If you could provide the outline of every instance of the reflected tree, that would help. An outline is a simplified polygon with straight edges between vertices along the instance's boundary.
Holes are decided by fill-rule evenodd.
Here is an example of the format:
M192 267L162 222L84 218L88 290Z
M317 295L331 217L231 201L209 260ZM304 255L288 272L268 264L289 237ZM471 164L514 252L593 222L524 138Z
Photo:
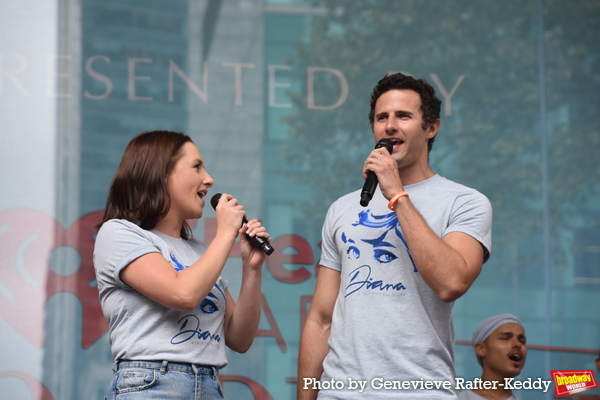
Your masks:
M391 71L402 71L428 80L449 107L442 115L442 127L430 156L433 169L442 175L479 190L489 197L494 207L494 259L500 271L512 269L515 259L523 266L540 264L543 228L542 117L547 110L549 118L550 201L553 241L563 241L560 231L590 224L585 209L597 216L600 161L597 121L599 44L593 37L600 30L599 3L578 1L569 3L568 13L556 11L563 2L547 2L546 11L554 16L546 21L548 108L542 112L540 93L540 54L538 1L431 1L324 0L313 2L314 6L326 9L327 14L308 19L306 36L296 44L296 57L289 61L303 72L310 66L319 65L343 71L350 89L349 97L341 107L326 111L306 107L306 75L297 74L304 92L290 94L295 110L286 120L289 125L289 140L283 149L283 157L290 167L284 173L298 183L308 185L314 194L310 201L297 203L307 217L322 221L329 205L338 197L362 186L361 167L374 142L368 121L370 91L379 79ZM333 104L339 95L341 83L330 74L315 74L315 104ZM565 263L564 248L553 246L555 263ZM450 99L444 99L443 90L448 94L457 82L461 82ZM436 84L432 74L440 78Z

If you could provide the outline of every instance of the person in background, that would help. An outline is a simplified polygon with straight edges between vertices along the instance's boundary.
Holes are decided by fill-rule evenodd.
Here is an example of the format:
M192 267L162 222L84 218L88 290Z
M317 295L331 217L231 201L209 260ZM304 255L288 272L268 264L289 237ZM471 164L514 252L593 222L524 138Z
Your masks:
M452 388L391 390L371 387L370 382L408 380L454 381L454 329L451 312L454 302L468 290L490 256L492 212L489 200L477 191L442 177L429 168L428 155L440 127L440 102L431 86L424 80L398 73L382 78L372 92L369 119L376 143L389 138L393 146L391 153L385 148L377 148L370 153L363 166L364 178L372 171L380 183L367 208L360 206L360 190L341 197L329 209L323 226L322 253L315 291L300 341L297 389L298 399L409 399L457 399ZM349 385L349 379L368 382L364 390ZM325 389L331 381L346 383L342 388Z
M245 213L243 206L231 195L223 194L216 207L217 233L211 243L207 245L193 238L186 220L202 218L208 189L215 183L206 170L203 159L190 137L178 132L164 131L150 131L138 135L128 144L110 188L104 215L97 234L93 256L102 310L109 324L109 340L115 361L113 378L107 390L106 399L118 399L124 394L128 400L148 399L184 400L191 399L224 399L217 371L227 364L225 345L237 352L247 352L253 341L259 324L261 291L261 269L266 255L249 243L247 236L271 237L257 219L242 223ZM228 291L228 281L220 275L238 235L240 239L242 266L242 283L237 305Z
M527 353L525 330L520 320L512 314L501 314L489 318L481 322L473 334L473 341L475 353L478 363L482 366L483 370L481 377L482 385L485 386L485 382L490 382L487 389L484 387L460 392L458 396L459 400L479 400L483 399L498 400L520 400L512 392L510 388L503 386L505 378L513 378L519 375L525 364Z

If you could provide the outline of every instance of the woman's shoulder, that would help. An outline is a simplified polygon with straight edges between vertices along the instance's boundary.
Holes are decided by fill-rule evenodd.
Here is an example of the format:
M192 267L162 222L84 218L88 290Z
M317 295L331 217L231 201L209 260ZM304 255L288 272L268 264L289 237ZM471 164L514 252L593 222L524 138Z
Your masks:
M140 227L134 223L121 219L113 219L105 222L98 231L95 241L94 252L100 255L105 254L118 254L130 252L144 254L148 252L159 252L164 255L168 255L168 245L160 238L151 232Z
M130 221L122 219L112 219L103 223L98 232L97 236L111 236L117 233L122 232L136 232L140 233L149 232L144 230L134 223Z
M111 219L102 224L96 236L96 242L100 242L107 241L111 242L118 241L132 242L143 241L148 241L153 243L162 242L162 240L150 231L142 228L130 221L122 219Z

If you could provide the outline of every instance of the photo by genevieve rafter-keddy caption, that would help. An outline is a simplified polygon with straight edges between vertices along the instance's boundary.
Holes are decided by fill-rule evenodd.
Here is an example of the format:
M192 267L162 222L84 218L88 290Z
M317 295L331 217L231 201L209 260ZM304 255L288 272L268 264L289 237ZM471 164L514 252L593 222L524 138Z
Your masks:
M303 389L332 390L343 390L356 391L360 393L366 390L389 390L393 391L412 390L429 390L452 389L456 391L478 389L494 389L501 387L513 390L540 390L546 393L549 389L553 381L540 378L535 379L529 378L522 380L517 380L514 378L506 378L502 381L482 381L479 377L472 380L467 380L463 378L455 378L454 381L437 381L420 379L418 380L385 380L382 378L374 378L370 380L364 380L349 378L346 380L336 380L322 381L312 378L303 378Z

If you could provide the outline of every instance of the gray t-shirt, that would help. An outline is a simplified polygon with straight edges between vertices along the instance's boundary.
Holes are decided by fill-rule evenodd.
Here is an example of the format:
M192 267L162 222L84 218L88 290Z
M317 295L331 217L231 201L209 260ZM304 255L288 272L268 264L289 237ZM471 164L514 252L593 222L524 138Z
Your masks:
M150 360L192 363L223 368L227 363L225 352L224 329L224 320L227 303L225 293L227 282L220 276L206 298L192 311L179 311L163 306L133 289L120 279L120 272L133 261L143 255L154 252L160 253L177 270L184 269L196 262L204 253L207 247L204 243L193 239L186 240L169 237L155 230L147 231L126 220L110 220L103 224L97 235L94 251L94 262L102 310L109 324L109 338L113 355L116 360Z
M387 381L441 381L454 383L454 329L451 313L453 302L446 303L428 286L417 271L394 212L387 208L387 201L378 189L368 207L359 206L360 191L353 192L339 199L330 207L323 228L321 265L339 271L341 282L333 313L329 344L330 349L324 361L324 372L320 381L342 381L345 387L319 391L319 399L389 398L434 399L456 399L454 390L390 389L379 388ZM476 191L436 175L431 178L413 185L405 186L411 201L436 235L441 238L451 232L463 232L478 240L485 248L485 262L490 256L492 211L488 198ZM349 387L349 379L367 381L363 391Z

